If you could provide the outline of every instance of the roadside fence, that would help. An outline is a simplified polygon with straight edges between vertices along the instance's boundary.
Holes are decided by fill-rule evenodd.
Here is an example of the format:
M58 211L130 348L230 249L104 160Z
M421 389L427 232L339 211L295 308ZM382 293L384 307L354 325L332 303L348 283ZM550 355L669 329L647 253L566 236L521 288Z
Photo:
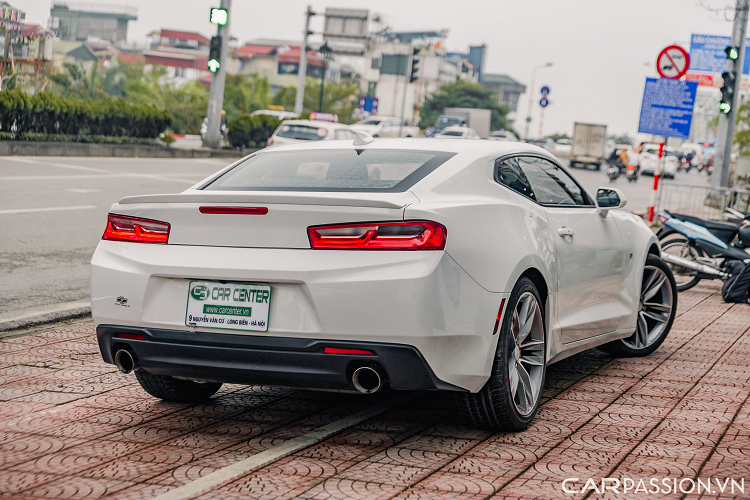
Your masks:
M750 212L750 190L742 188L715 188L708 186L698 186L672 182L663 182L657 205L657 213L666 209L672 212L681 213L710 220L721 220L725 207L745 212Z

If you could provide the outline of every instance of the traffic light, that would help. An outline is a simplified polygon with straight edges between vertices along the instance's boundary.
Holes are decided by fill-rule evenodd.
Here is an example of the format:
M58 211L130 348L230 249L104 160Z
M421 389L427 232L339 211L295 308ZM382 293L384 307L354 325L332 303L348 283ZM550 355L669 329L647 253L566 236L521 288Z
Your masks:
M223 26L227 24L228 18L228 11L223 8L210 8L210 22L218 25Z
M219 70L220 66L220 62L222 41L222 36L215 36L211 38L209 46L209 52L207 65L209 70L213 73L215 73Z
M735 61L739 56L739 49L736 47L728 46L724 49L728 59Z
M737 75L738 74L737 61L740 52L739 47L727 46L725 49L725 53L730 63L731 69L722 73L723 85L721 88L721 99L719 103L719 108L722 113L727 114L731 111L734 100L734 92Z
M415 47L413 50L411 69L409 81L411 83L416 82L419 78L419 66L421 49L419 47Z

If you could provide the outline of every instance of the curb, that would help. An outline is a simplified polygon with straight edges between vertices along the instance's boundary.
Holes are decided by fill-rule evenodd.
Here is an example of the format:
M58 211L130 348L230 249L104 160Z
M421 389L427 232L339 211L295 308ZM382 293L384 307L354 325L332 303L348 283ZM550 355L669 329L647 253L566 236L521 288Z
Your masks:
M18 330L29 328L46 324L53 323L90 316L91 312L90 301L87 300L54 305L35 311L30 311L13 314L0 315L0 337L5 333L14 332Z

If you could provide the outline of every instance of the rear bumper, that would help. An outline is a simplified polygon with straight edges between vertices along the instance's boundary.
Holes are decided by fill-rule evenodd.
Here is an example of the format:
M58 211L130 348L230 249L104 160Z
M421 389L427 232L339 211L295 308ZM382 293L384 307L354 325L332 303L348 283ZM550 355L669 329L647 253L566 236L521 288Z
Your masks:
M114 351L125 347L134 353L141 368L153 374L174 376L231 383L271 385L332 390L354 390L351 380L354 370L361 366L379 365L386 372L391 388L397 390L439 390L466 391L437 378L419 351L411 346L385 343L328 341L296 338L237 335L109 325L99 325L96 330L100 351L105 362L114 363ZM369 350L373 355L328 354L323 351L327 347ZM118 334L142 334L146 340L119 339Z

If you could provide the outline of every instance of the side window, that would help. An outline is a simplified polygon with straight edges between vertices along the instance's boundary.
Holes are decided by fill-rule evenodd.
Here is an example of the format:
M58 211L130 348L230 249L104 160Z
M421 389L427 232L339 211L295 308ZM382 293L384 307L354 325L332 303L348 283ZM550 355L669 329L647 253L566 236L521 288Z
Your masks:
M520 168L525 175L534 192L536 201L543 204L558 205L591 205L586 195L570 176L557 166L542 158L527 156L520 156L516 158Z
M521 169L516 158L510 158L502 161L496 161L496 177L497 181L509 188L519 193L536 201L535 195L525 174Z
M336 129L335 132L334 138L337 140L343 140L353 138L353 133L350 133L350 131L345 129Z

